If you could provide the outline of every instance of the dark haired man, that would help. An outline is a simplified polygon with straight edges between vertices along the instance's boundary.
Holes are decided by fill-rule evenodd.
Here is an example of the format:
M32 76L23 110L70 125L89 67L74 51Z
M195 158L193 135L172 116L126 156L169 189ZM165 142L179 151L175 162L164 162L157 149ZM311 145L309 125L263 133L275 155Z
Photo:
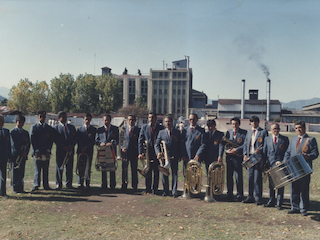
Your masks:
M8 129L4 128L3 127L4 123L4 119L3 115L0 115L0 179L0 195L2 196L6 196L6 174L7 162L10 161L11 157L11 150L10 137L10 133Z
M77 140L76 137L76 130L74 126L66 123L67 121L67 113L62 111L58 112L58 117L59 123L53 127L56 131L56 136L55 140L56 146L56 189L58 190L62 188L62 181L64 164L66 169L66 184L65 182L67 188L73 188L72 184L73 176L74 149Z
M79 173L78 180L78 188L82 189L84 186L84 179L86 182L86 189L90 188L91 169L94 147L95 141L96 129L94 126L90 125L92 119L92 115L88 112L84 117L83 119L84 125L78 128L77 131L77 142L78 146L77 151L78 159L80 154L88 157L83 165L78 169ZM88 160L88 165L87 163Z
M30 137L28 131L24 130L23 128L25 121L25 117L21 115L18 115L15 122L17 126L10 131L11 138L11 142L12 158L13 160L11 164L12 180L12 184L13 192L20 193L24 193L24 183L25 165L28 155L30 147Z
M234 184L233 177L233 173L235 173L235 177L237 189L237 195L236 197L238 201L242 201L243 195L243 174L242 159L241 155L243 154L243 145L247 132L246 130L240 128L241 123L239 118L235 117L230 120L232 128L226 132L226 138L235 144L240 146L239 147L226 149L226 154L227 176L227 195L226 200L233 200L233 188ZM226 146L228 147L228 143Z
M243 160L245 161L251 156L256 153L257 154L261 154L265 139L268 135L268 131L259 127L260 119L256 116L252 116L250 119L250 123L253 129L246 133L243 149L243 153L244 155ZM262 173L264 166L265 160L264 162L264 158L261 162L252 167L247 170L248 174L248 197L241 202L245 203L252 203L256 202L256 205L262 205ZM255 197L252 195L255 191Z
M307 135L306 130L305 121L295 121L295 130L298 135L293 137L285 154L284 159L286 162L291 158L300 154L303 156L312 169L312 161L316 159L319 155L318 147L316 139ZM288 214L301 213L302 216L307 216L307 211L309 207L309 194L310 174L290 184L291 198L290 197L291 203L291 210L288 211Z
M38 190L40 186L41 174L41 168L44 176L42 178L43 182L43 186L45 190L50 190L48 182L48 177L49 171L48 171L53 140L54 136L54 131L52 127L45 123L46 117L46 112L41 110L42 111L38 111L38 118L39 122L33 125L30 130L32 148L32 155L34 158L34 162L35 168L33 188L32 187L31 192Z

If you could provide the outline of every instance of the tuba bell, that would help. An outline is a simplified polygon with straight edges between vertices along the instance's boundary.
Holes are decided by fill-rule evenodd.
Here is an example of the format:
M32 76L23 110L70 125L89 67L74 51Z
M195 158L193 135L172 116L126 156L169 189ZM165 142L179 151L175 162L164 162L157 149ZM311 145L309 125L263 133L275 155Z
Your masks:
M201 193L202 174L202 170L201 163L191 159L187 164L185 171L185 175L184 192L182 196L180 197L183 199L187 199L191 198L190 193L196 195Z
M142 176L147 177L147 174L150 168L150 162L148 150L148 143L146 139L144 143L143 144L144 151L143 156L143 158L141 160L144 165L143 169L137 169L137 170Z
M170 161L167 150L165 141L163 139L160 143L161 155L162 155L160 159L159 158L160 165L158 167L159 171L165 175L165 176L169 176L170 174L169 169L170 165Z
M223 164L218 162L214 162L209 165L208 172L208 179L206 189L206 195L204 199L204 201L209 202L215 201L213 197L213 195L220 195L223 193L224 183L225 172L225 168Z

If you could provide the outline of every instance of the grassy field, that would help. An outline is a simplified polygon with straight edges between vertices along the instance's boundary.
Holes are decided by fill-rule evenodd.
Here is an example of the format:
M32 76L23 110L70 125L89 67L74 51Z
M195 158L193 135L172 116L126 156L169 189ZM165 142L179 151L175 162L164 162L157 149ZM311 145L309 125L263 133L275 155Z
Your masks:
M129 173L129 192L123 195L120 191L101 193L97 190L101 183L101 173L92 168L92 183L93 189L89 192L67 189L47 191L41 190L35 194L13 194L7 182L7 192L10 197L6 198L0 198L1 215L0 224L0 238L9 239L97 239L289 239L317 239L320 228L319 222L320 218L320 163L316 159L310 187L311 205L308 217L298 215L287 215L286 211L290 208L289 195L285 196L284 210L280 211L251 204L248 205L236 202L224 202L206 203L202 200L205 192L204 187L200 197L188 200L183 200L149 194L133 193L130 188L131 179ZM32 187L34 168L33 160L30 155L26 165L25 184L25 190L29 191ZM51 187L55 187L55 145L54 145L50 162L49 177ZM118 189L121 185L121 162L119 161L116 173ZM181 195L183 184L182 164L180 161L179 170L179 187ZM144 178L139 175L139 187L141 191L145 188ZM267 201L268 186L264 183L264 201ZM246 171L244 171L244 189L247 190L247 180ZM320 134L309 134L317 138L318 144L320 141ZM5 128L12 129L14 124L5 124ZM77 186L76 174L74 174L73 182L75 187ZM294 133L285 133L290 139ZM29 130L31 125L26 125L24 129ZM285 189L285 193L289 193L288 185ZM202 184L206 183L205 177Z

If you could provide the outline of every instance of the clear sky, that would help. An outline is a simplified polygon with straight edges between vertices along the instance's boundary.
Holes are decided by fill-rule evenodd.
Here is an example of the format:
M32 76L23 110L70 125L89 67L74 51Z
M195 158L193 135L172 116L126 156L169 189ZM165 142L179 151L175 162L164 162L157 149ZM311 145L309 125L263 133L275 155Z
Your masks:
M320 0L293 0L289 1L275 0L262 1L210 0L161 0L90 0L6 1L0 0L0 87L10 88L26 77L33 82L45 80L49 82L53 78L61 73L70 73L76 76L86 73L97 75L101 73L101 67L109 66L114 74L121 74L126 66L129 74L137 74L137 68L144 74L149 74L150 69L162 69L164 60L170 67L172 61L183 59L185 55L190 56L190 66L193 70L193 88L205 92L210 99L226 98L239 99L241 95L241 80L246 79L246 99L249 89L259 89L259 99L266 99L266 80L265 69L269 69L271 82L271 99L277 99L283 102L320 97Z

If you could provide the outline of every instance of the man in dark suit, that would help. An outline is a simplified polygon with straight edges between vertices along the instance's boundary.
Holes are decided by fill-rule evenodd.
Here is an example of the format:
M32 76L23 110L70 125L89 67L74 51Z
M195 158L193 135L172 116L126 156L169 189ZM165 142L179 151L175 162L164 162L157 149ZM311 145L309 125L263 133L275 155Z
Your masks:
M108 115L104 115L102 120L104 125L104 126L101 127L97 129L95 141L98 146L109 146L113 145L114 149L114 154L116 157L116 145L118 144L119 138L119 131L117 126L111 125L111 115L107 114ZM116 180L115 171L110 171L110 186L111 190L114 190L116 186ZM100 190L106 190L107 188L107 175L106 171L102 171L102 182Z
M25 117L19 114L16 119L16 127L10 131L11 138L11 142L12 158L13 160L11 164L12 178L12 182L13 192L18 193L24 193L24 183L25 165L28 155L30 147L30 137L28 131L24 130L23 128L25 121Z
M316 139L307 135L306 130L305 121L295 121L295 130L298 135L292 138L288 148L285 154L284 161L287 161L293 157L302 154L306 161L312 169L312 161L316 159L319 155L318 147ZM309 194L310 174L290 184L291 196L291 210L288 211L288 214L301 213L302 216L307 216L307 211L309 207Z
M146 139L148 146L148 151L150 162L151 160L149 171L147 172L146 183L146 189L145 193L152 193L156 194L158 190L159 178L159 171L158 169L159 163L155 153L154 145L160 130L164 129L164 127L159 125L157 122L157 118L156 113L152 112L149 112L148 117L148 119L149 123L142 126L140 133L138 142L139 152L138 159L143 159L144 148L143 145ZM153 178L153 186L151 191L152 180ZM152 172L154 173L152 179Z
M264 143L265 138L268 136L268 131L259 127L259 119L257 116L253 116L250 118L250 122L252 129L246 135L243 148L243 152L244 156L243 161L247 161L248 158L254 154L260 154L262 158L262 150ZM261 162L252 167L247 170L248 174L248 197L241 202L245 203L252 203L256 202L256 205L262 205L262 173L264 166L265 161L261 159ZM252 196L255 191L255 198Z
M84 159L86 160L82 163L78 162L79 166L78 173L79 171L78 182L78 188L83 189L84 187L84 179L86 182L86 189L90 188L91 168L94 148L95 142L96 128L91 125L90 124L90 123L92 119L92 114L88 113L83 117L84 125L78 128L77 131L77 142L78 146L77 151L78 158L79 160L79 155L83 156L87 156L88 159Z
M67 188L73 188L72 184L73 176L74 149L77 140L76 137L76 130L74 126L66 123L67 121L67 113L62 111L58 112L58 117L59 123L53 127L56 131L55 144L56 142L56 189L61 189L62 185L63 169L65 164L66 170L66 184L65 182Z
M2 196L6 196L6 176L7 162L11 160L11 150L10 137L10 133L8 129L4 128L3 127L4 123L4 119L3 115L0 115L0 179L1 182L0 187L0 195Z
M39 189L41 177L41 168L43 172L43 186L45 190L50 190L48 182L48 178L49 170L48 172L50 158L54 135L54 131L52 127L45 123L46 115L45 111L40 110L38 113L38 118L39 122L32 126L30 131L31 139L31 143L33 148L32 151L32 155L34 158L34 162L35 168L33 188L32 187L31 192L33 192Z
M125 129L125 137L126 143L125 148L120 149L124 155L126 159L126 161L122 161L122 185L121 190L125 192L127 190L128 178L128 163L130 162L131 167L132 183L132 187L136 193L137 189L138 183L138 174L137 170L138 158L138 139L140 131L139 127L135 125L136 121L136 119L135 115L130 114L128 117L127 121L127 125L128 125Z
M203 155L205 151L205 133L204 129L197 125L198 119L198 118L197 114L193 113L189 115L189 121L190 125L184 128L182 132L181 138L183 149L181 149L184 162L184 169L189 161L189 160L194 159L195 161L199 161L202 156L203 158Z
M178 180L177 176L178 168L178 160L180 156L180 147L181 143L180 138L180 133L173 125L173 121L172 117L168 116L164 118L165 129L159 131L159 133L155 145L155 152L159 160L163 157L160 145L161 141L164 141L165 143L168 156L171 167L172 177L172 196L177 198L177 188ZM162 177L162 181L164 190L162 196L169 196L169 177L161 173ZM164 167L165 160L162 165Z
M263 148L263 152L267 159L267 167L269 168L273 167L277 165L282 161L283 161L284 155L287 149L289 144L289 138L280 134L279 135L280 129L280 128L279 124L275 123L271 125L271 129L272 135L265 138L265 143ZM271 177L269 175L269 199L268 203L263 206L266 207L274 207L276 202L275 197L275 192ZM284 192L284 187L282 187L278 189L277 194L277 205L278 211L282 209L283 198Z
M224 136L223 132L218 131L216 128L216 124L215 120L209 120L208 119L207 124L209 130L206 134L206 143L205 156L206 156L204 160L206 165L207 175L208 173L208 169L210 164L214 162L217 162L222 163L222 158L224 150L224 147L222 143L222 137Z
M240 146L236 148L228 148L228 143L226 146L226 154L227 176L227 193L226 200L233 201L233 188L234 184L233 177L233 173L235 173L235 177L237 189L237 197L236 195L238 201L242 201L243 197L243 169L242 164L243 145L247 132L246 130L240 128L240 119L234 116L230 121L232 128L226 132L226 138L235 144Z

